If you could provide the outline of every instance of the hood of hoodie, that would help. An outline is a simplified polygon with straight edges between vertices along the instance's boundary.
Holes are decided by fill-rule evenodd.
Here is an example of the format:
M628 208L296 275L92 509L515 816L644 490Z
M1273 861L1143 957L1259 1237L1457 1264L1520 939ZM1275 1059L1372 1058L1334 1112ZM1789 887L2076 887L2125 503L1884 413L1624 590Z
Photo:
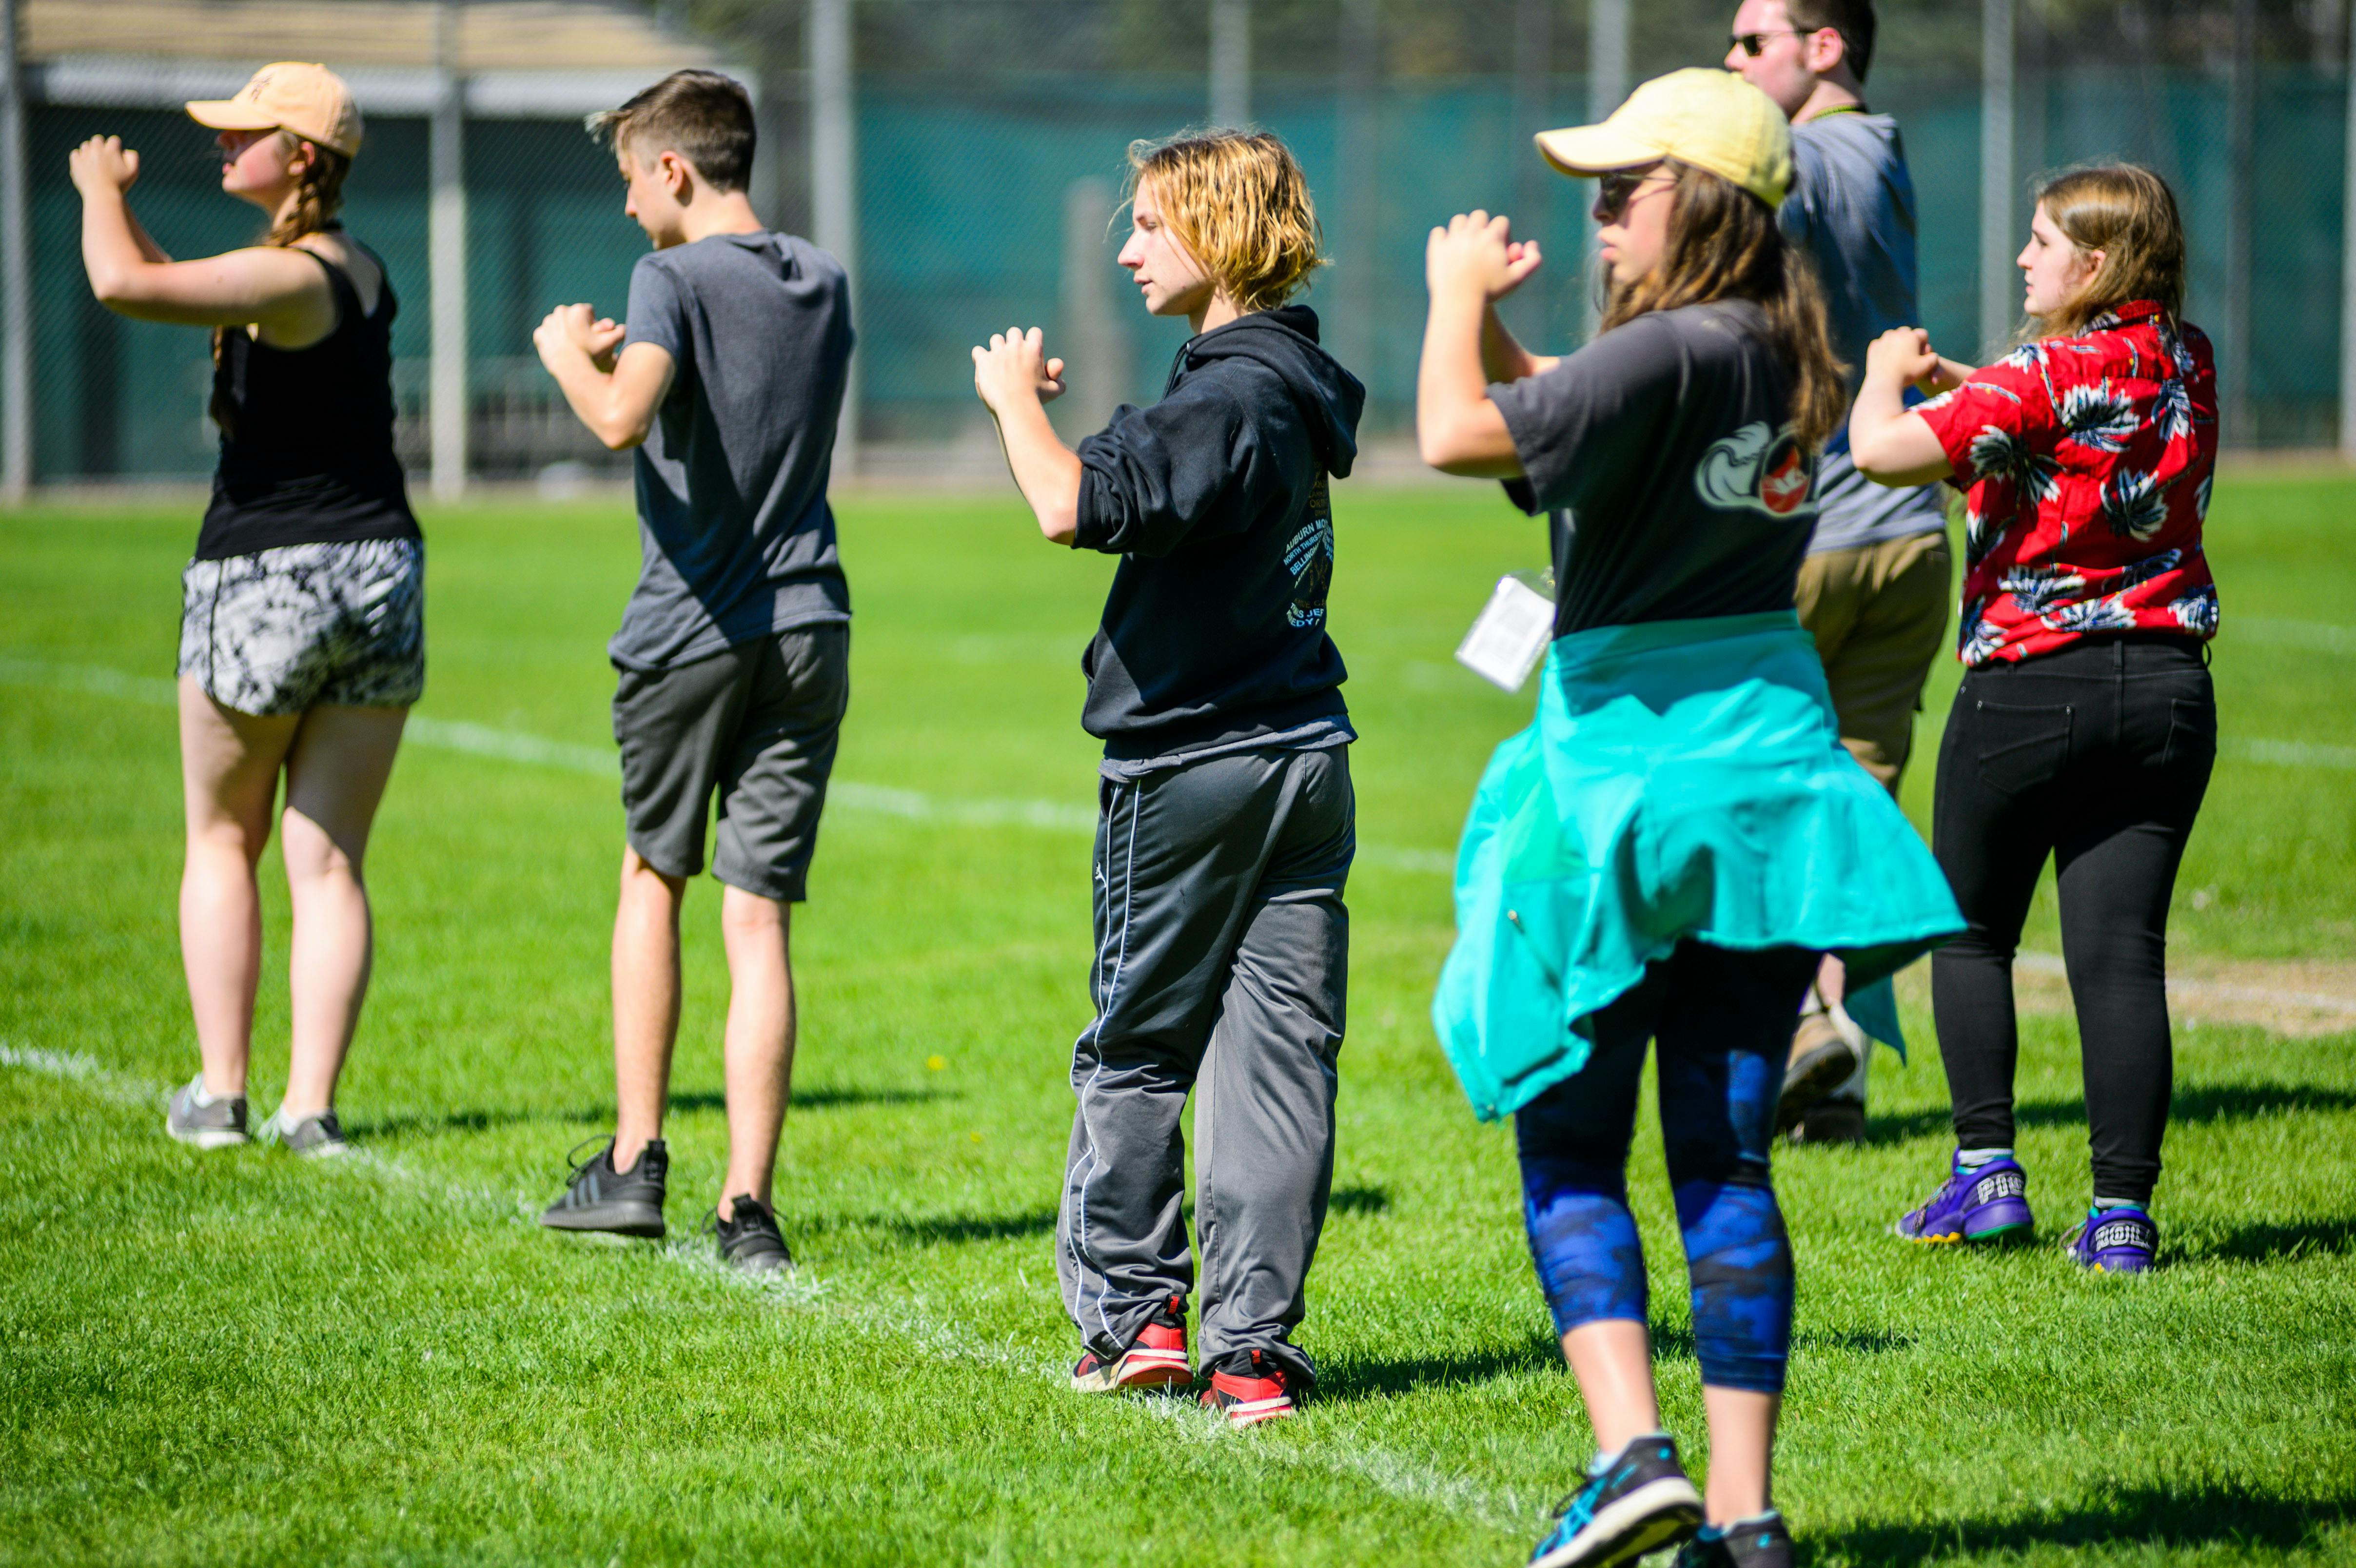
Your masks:
M1221 359L1247 359L1268 368L1282 381L1313 435L1323 467L1336 478L1349 476L1357 451L1355 435L1366 396L1363 384L1319 345L1317 316L1309 306L1296 305L1252 313L1192 338L1180 350L1170 382L1173 388L1185 374Z

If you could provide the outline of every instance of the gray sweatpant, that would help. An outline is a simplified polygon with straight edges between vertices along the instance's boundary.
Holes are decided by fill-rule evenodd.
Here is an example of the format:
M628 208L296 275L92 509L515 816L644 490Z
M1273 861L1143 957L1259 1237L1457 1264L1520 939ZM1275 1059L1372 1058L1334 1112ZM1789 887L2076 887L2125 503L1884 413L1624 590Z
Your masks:
M1179 1115L1197 1083L1196 1221L1203 1257L1199 1347L1204 1362L1255 1348L1308 1379L1314 1369L1288 1337L1304 1315L1303 1287L1325 1216L1332 1177L1337 1058L1344 1034L1347 954L1344 885L1355 850L1355 803L1345 748L1221 756L1133 780L1103 783L1096 845L1094 1020L1076 1043L1071 1079L1078 1100L1058 1221L1057 1271L1066 1306L1089 1348L1117 1357L1155 1312L1193 1291L1194 1269L1181 1210L1184 1152Z

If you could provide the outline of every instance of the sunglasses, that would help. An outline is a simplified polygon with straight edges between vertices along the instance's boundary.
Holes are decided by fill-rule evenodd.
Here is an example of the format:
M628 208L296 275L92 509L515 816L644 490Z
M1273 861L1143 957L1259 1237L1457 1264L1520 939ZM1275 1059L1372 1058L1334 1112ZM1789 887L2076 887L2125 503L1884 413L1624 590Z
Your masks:
M1656 169L1608 172L1600 177L1597 209L1608 221L1615 221L1622 217L1635 193Z
M1755 59L1761 56L1770 38L1783 36L1803 37L1807 36L1804 32L1794 29L1777 29L1730 35L1730 48L1740 48L1747 57Z

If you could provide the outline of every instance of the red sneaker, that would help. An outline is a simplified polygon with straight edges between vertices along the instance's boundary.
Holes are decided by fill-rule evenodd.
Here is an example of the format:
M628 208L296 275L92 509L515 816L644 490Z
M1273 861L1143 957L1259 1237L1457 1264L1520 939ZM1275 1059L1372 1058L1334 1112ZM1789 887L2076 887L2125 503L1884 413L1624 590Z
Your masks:
M1205 1408L1223 1414L1231 1426L1245 1427L1269 1420L1290 1417L1296 1410L1289 1372L1255 1348L1246 1355L1227 1358L1223 1369L1212 1371L1211 1387L1203 1393L1200 1402Z
M1190 1384L1193 1380L1186 1350L1183 1297L1172 1297L1168 1307L1147 1323L1137 1337L1119 1358L1108 1360L1091 1349L1075 1366L1071 1380L1073 1389L1085 1392L1108 1392L1124 1389L1145 1389Z

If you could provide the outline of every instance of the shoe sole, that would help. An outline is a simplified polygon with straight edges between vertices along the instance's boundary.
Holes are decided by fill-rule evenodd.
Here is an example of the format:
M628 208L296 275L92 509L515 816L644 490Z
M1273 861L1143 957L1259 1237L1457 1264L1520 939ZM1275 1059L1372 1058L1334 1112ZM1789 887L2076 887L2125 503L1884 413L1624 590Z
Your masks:
M1800 1062L1789 1067L1778 1106L1777 1132L1787 1133L1804 1118L1807 1111L1855 1073L1859 1058L1858 1053L1847 1041L1836 1039L1811 1050Z
M177 1143L201 1150L210 1150L242 1145L252 1142L249 1134L227 1129L202 1129L186 1132L166 1122L167 1135Z
M566 1231L612 1234L640 1239L663 1240L667 1232L660 1210L642 1204L544 1212L539 1220L542 1227Z
M1945 1246L1997 1244L2009 1245L2033 1238L2033 1222L2021 1222L1994 1228L1977 1232L1956 1231L1934 1235L1912 1235L1893 1226L1891 1233L1917 1245Z
M1689 1480L1670 1477L1658 1479L1620 1499L1598 1513L1586 1529L1552 1552L1532 1559L1526 1568L1612 1568L1689 1539L1702 1525L1705 1516L1701 1498Z
M1113 1392L1127 1389L1143 1390L1189 1384L1194 1380L1183 1351L1131 1349L1118 1361L1089 1374L1073 1376L1070 1383L1076 1391L1093 1393Z
M1231 1427L1246 1428L1273 1420L1290 1418L1296 1414L1297 1407L1289 1397L1280 1400L1243 1402L1222 1408L1219 1412Z

